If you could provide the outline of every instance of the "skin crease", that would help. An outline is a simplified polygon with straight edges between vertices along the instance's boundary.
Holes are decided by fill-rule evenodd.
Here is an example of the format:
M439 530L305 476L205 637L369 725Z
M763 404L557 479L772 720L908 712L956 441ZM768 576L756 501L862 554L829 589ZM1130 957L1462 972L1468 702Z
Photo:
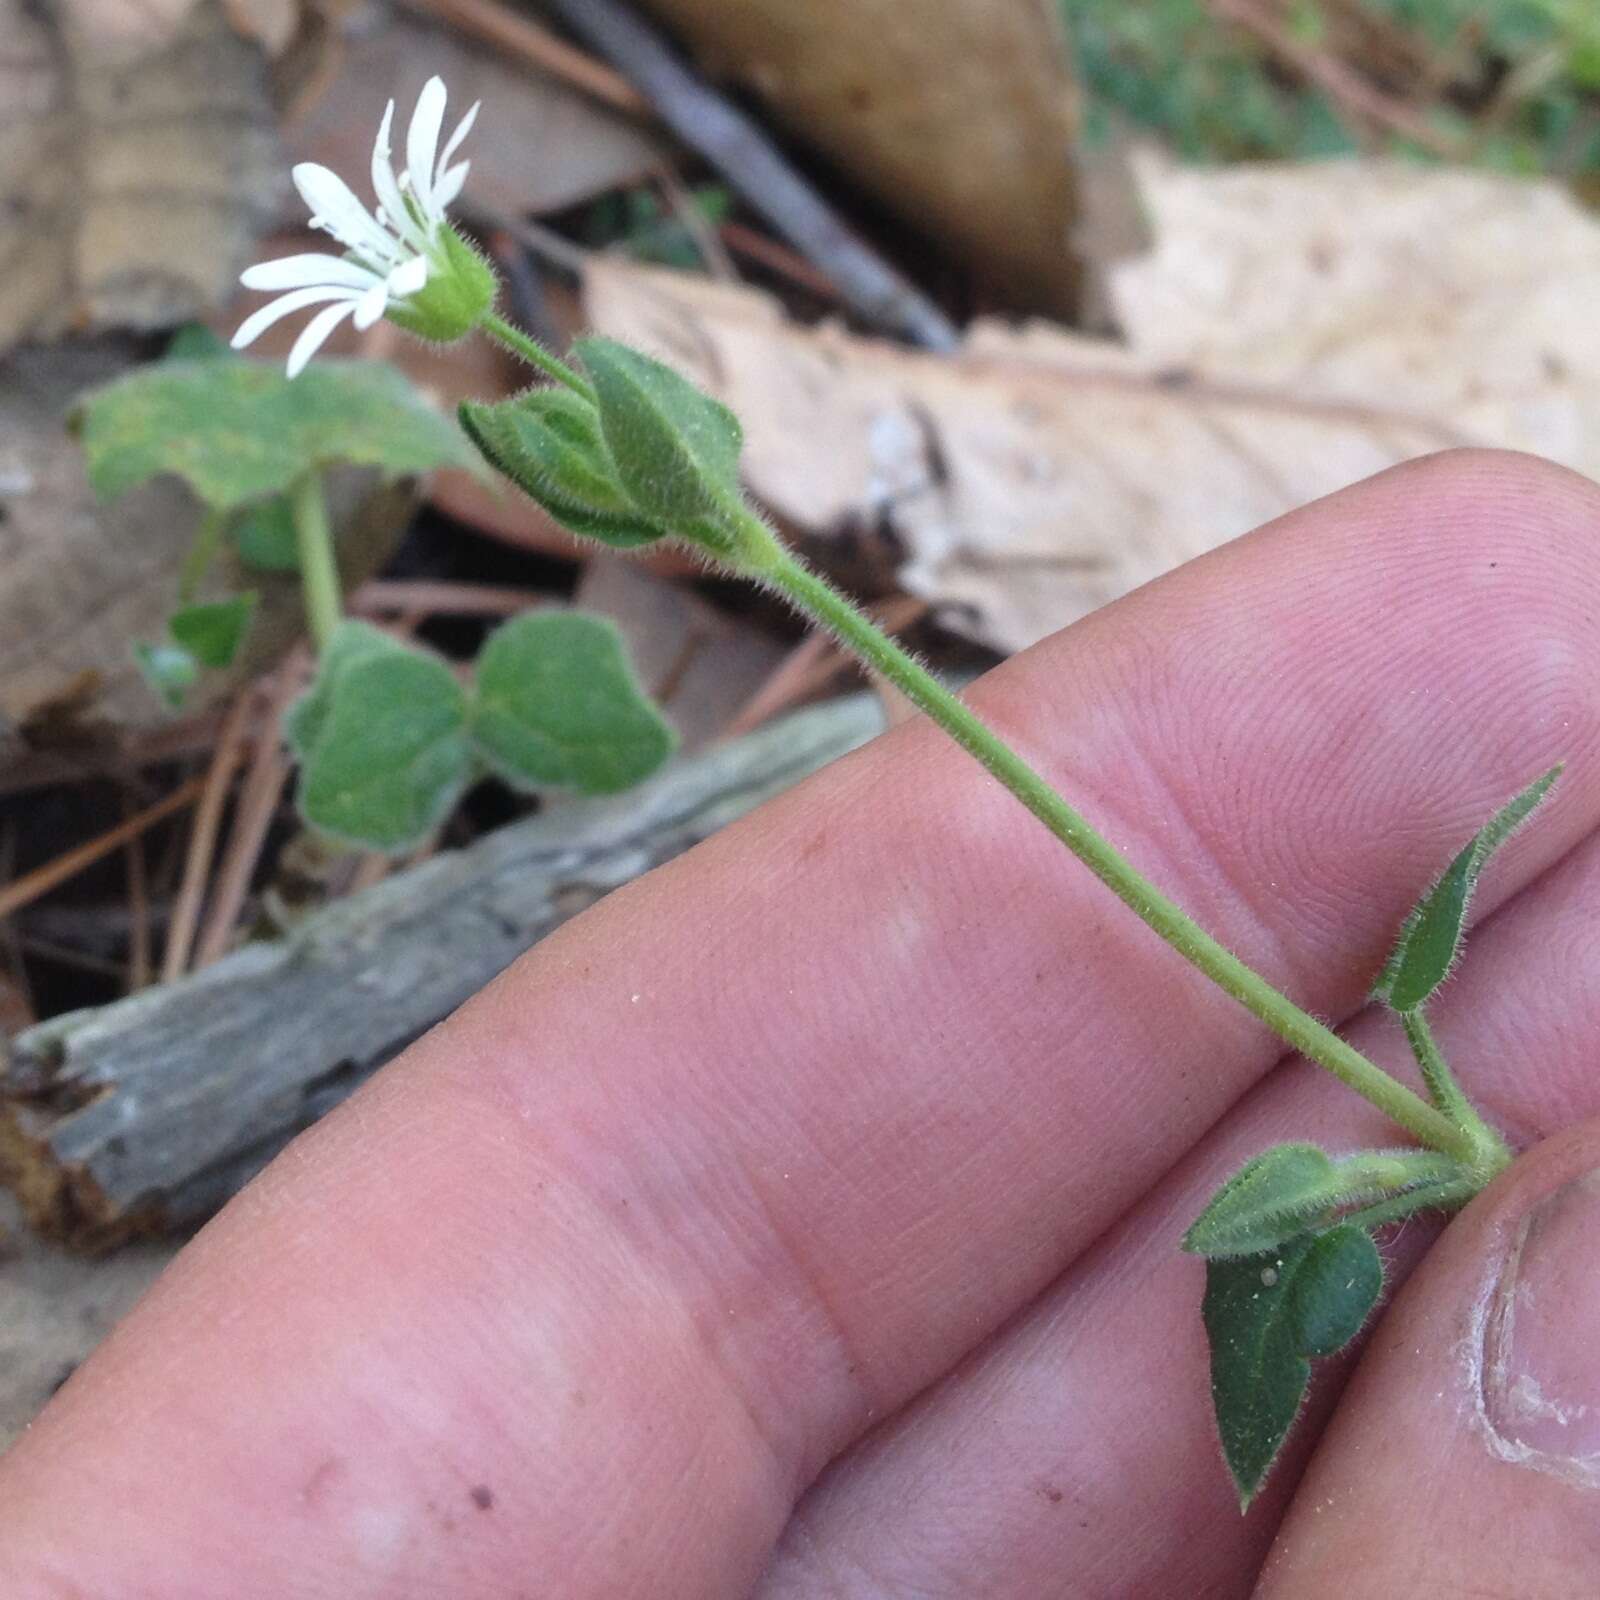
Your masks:
M1264 1594L1418 1594L1591 1595L1600 1591L1595 1492L1487 1455L1462 1413L1420 1400L1460 1381L1447 1338L1418 1358L1416 1328L1458 1327L1484 1273L1481 1227L1599 1132L1561 1135L1476 1203L1384 1323L1298 1500L1294 1482L1337 1396L1341 1372L1326 1372L1293 1455L1249 1519L1239 1519L1210 1433L1198 1312L1202 1269L1173 1244L1216 1181L1273 1137L1401 1141L1346 1091L1280 1056L1271 1036L1167 951L935 729L909 725L570 923L294 1146L204 1232L0 1465L0 1592L10 1600L397 1600L639 1597L1247 1595L1283 1518ZM1414 463L1298 512L1095 615L988 676L972 701L1202 923L1320 1016L1352 1017L1413 897L1495 807L1556 758L1570 763L1556 797L1490 867L1477 902L1483 927L1437 1021L1466 1079L1521 1144L1600 1108L1590 1047L1600 973L1590 952L1600 803L1600 492L1527 458L1470 452ZM1445 1503L1472 1564L1438 1554L1433 1529ZM1541 1538L1495 1545L1485 1531L1528 1512ZM1362 1020L1356 1035L1398 1065L1399 1035ZM1399 1278L1420 1252L1421 1225L1385 1250Z

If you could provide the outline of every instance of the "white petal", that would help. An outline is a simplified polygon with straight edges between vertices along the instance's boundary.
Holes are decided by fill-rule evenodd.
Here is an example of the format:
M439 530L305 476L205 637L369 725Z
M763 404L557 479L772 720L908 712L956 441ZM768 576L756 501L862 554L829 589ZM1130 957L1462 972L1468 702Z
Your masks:
M441 220L446 209L458 196L465 182L471 163L464 161L441 173L436 181L433 193L433 201Z
M299 163L292 170L293 181L313 215L313 224L325 227L348 248L375 262L391 265L399 252L395 241L366 210L341 178L329 169L314 163Z
M370 327L382 316L387 304L389 293L387 284L380 280L363 293L356 303L354 314L354 325L360 331Z
M432 175L446 101L446 89L441 79L436 76L429 79L420 94L408 131L406 154L411 186L425 215L435 214L431 203Z
M355 310L357 302L352 298L327 307L309 322L292 347L286 366L287 376L292 379L299 374L341 321Z
M371 170L373 188L379 202L376 220L386 230L397 235L414 249L423 249L427 239L411 218L393 169L389 139L394 107L392 99L386 109L374 147Z
M388 275L388 291L394 298L403 298L420 291L428 280L428 263L425 257L417 256L406 262Z
M248 268L239 279L245 287L258 290L280 290L312 285L338 285L361 289L369 287L379 276L359 263L324 253L307 253L264 262Z
M247 317L235 333L231 341L232 349L242 349L252 343L261 333L281 319L307 306L331 300L345 301L353 304L357 297L354 291L345 287L312 286L291 291L270 302Z
M467 113L463 116L438 158L435 171L442 172L446 168L468 134L474 123L481 107L481 100L474 103Z

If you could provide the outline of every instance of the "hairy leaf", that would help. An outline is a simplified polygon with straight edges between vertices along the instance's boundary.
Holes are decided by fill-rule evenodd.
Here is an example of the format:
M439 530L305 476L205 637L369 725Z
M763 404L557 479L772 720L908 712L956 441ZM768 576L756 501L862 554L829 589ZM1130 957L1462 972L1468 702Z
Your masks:
M231 666L249 630L258 598L254 592L245 592L220 601L190 604L175 611L168 619L168 626L174 640L204 666L219 669Z
M1258 1492L1297 1415L1309 1383L1311 1358L1334 1354L1358 1334L1382 1291L1383 1267L1371 1237L1359 1228L1345 1223L1322 1233L1297 1235L1275 1250L1236 1259L1208 1262L1203 1314L1211 1351L1212 1394L1223 1452L1245 1510Z
M743 434L734 413L696 388L673 369L613 340L590 336L575 346L596 391L601 427L622 482L635 504L649 517L677 527L696 522L712 535L739 493L738 466Z
M397 370L381 364L329 360L316 363L291 381L278 363L200 358L160 362L141 368L85 396L74 413L94 490L103 498L114 497L161 473L183 477L199 497L217 509L232 509L284 491L308 471L339 461L367 465L398 475L445 465L471 465L475 457L459 431L425 402Z
M367 623L346 619L337 625L322 653L317 674L309 690L290 706L284 718L283 731L287 743L301 763L308 760L319 741L331 706L334 685L341 671L353 662L375 656L405 654L405 647L398 640Z
M634 679L617 629L605 619L572 612L547 611L512 619L491 636L479 656L470 734L479 753L504 779L519 787L561 787L592 794L612 793L629 787L652 773L674 749L675 735Z
M463 401L457 414L464 430L487 460L570 531L622 549L653 543L666 533L643 516L624 488L600 430L598 414L590 404L566 389L546 388L494 405Z
M331 678L321 715L314 720L316 736L305 762L298 798L301 811L309 825L336 838L376 850L401 851L415 844L448 813L470 778L472 762L466 735L466 697L450 670L441 660L402 648L396 651L368 652L346 660Z
M1498 812L1461 851L1408 917L1393 951L1374 986L1373 996L1397 1011L1413 1010L1423 1005L1447 977L1459 953L1472 894L1486 861L1528 818L1557 780L1562 769L1560 764L1539 777Z

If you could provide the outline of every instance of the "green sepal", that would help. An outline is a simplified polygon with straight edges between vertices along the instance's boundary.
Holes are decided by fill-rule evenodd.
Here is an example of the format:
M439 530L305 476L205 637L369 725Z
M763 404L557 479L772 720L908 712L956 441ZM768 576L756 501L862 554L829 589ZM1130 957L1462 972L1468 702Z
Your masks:
M626 492L644 515L725 554L738 542L733 528L740 497L738 468L743 433L733 412L696 388L673 369L613 340L595 336L578 341L575 348L595 390L602 431Z
M1395 946L1372 991L1373 997L1400 1013L1421 1007L1447 978L1459 954L1472 894L1487 860L1529 817L1561 775L1559 764L1543 774L1497 812L1456 857L1407 918Z
M620 548L633 548L655 542L667 533L642 515L623 487L591 404L566 388L541 388L496 404L463 402L457 410L462 429L490 463L571 532Z
M495 272L483 256L452 227L445 225L438 231L430 259L429 276L422 289L387 308L386 318L405 330L431 342L450 343L469 335L492 307L498 290Z
M180 608L169 616L168 627L174 641L203 666L221 669L231 665L248 633L258 596L251 590L220 601L195 603Z
M472 775L472 757L466 734L468 699L448 666L441 660L390 641L384 649L348 639L336 658L330 647L313 690L295 707L286 734L304 762L297 802L308 825L335 839L369 849L398 852L415 845L448 814ZM335 635L359 625L344 623Z
M675 734L636 682L617 629L605 619L574 612L546 611L514 618L491 635L478 657L470 733L476 751L498 775L518 788L558 787L590 794L607 794L626 789L654 772L675 748Z
M1369 1234L1346 1223L1321 1233L1301 1233L1273 1251L1222 1261L1208 1261L1203 1316L1210 1346L1212 1395L1223 1453L1245 1511L1259 1490L1297 1416L1309 1383L1311 1358L1336 1354L1360 1332L1383 1290L1383 1263Z
M132 651L142 677L152 690L173 710L181 709L188 692L198 680L201 665L190 652L178 645L137 641L132 644Z

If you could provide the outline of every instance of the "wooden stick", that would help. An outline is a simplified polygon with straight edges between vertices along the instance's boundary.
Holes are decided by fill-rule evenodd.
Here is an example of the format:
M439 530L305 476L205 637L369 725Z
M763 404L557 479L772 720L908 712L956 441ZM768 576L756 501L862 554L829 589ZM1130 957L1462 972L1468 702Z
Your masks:
M245 748L245 732L255 696L254 685L238 692L223 724L208 771L187 848L181 884L174 902L163 953L161 982L171 982L187 970L226 798Z
M535 607L555 604L550 595L541 591L509 586L427 580L376 579L363 584L349 597L349 610L366 615L393 615L416 611L431 615L507 617Z
M503 50L624 113L642 119L653 116L649 102L621 75L530 19L489 0L401 0L409 9L436 17Z
M202 791L204 779L197 775L160 801L146 808L104 834L44 864L0 890L0 919L9 916L143 833L163 819L193 802Z

